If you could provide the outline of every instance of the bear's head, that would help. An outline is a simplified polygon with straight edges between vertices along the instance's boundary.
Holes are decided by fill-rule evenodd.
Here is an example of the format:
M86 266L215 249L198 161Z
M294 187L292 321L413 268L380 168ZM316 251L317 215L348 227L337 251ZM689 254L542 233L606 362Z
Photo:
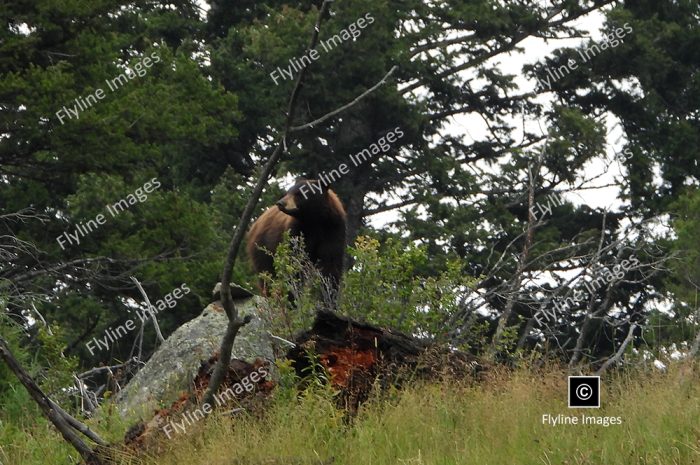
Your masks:
M321 181L313 179L297 178L293 187L289 189L282 199L276 203L277 207L284 213L298 219L309 219L309 217L315 217L324 216L330 213L336 213L343 216L345 213L337 197L333 191L329 189L327 185Z

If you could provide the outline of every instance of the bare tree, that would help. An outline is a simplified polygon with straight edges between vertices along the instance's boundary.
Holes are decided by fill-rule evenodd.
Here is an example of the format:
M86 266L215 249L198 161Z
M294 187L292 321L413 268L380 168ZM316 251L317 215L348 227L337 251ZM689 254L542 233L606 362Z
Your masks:
M538 222L534 213L535 201L535 193L542 161L542 154L539 155L534 167L532 163L528 165L528 220L526 226L524 244L520 255L516 272L512 284L511 295L508 299L504 310L500 315L496 331L492 339L489 355L491 358L495 357L504 332L511 316L516 299L515 296L521 285L526 266L529 260L530 251L533 242L534 232Z

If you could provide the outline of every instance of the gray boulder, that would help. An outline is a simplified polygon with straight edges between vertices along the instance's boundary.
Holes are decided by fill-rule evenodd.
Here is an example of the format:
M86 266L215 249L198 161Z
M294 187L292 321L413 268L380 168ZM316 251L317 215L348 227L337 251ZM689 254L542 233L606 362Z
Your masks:
M113 399L121 416L152 414L153 410L171 405L182 393L190 390L192 381L197 374L202 362L209 359L219 348L227 326L228 320L219 300L207 306L199 316L184 324L169 336L148 361L121 391ZM231 357L251 362L258 357L273 361L273 352L272 341L261 319L256 316L256 309L262 299L258 297L234 301L241 316L249 315L253 316L252 321L241 329L236 337Z

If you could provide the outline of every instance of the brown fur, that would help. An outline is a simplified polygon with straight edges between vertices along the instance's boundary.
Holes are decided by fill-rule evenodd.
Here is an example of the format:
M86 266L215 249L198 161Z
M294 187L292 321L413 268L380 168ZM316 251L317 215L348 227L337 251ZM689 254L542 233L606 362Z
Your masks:
M325 277L330 278L334 287L338 286L342 277L344 255L346 243L346 213L340 200L336 194L318 181L299 179L295 184L275 206L267 209L252 225L248 234L247 252L256 273L267 272L273 274L274 270L272 252L273 256L278 246L282 242L284 231L289 231L292 236L302 236L304 240L304 247L310 259Z

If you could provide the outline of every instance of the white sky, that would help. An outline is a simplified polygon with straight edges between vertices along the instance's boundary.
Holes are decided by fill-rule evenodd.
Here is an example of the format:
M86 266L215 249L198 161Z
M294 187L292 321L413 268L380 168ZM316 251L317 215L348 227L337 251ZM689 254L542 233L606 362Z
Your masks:
M522 51L499 55L486 64L499 68L502 73L516 75L515 82L520 88L512 94L524 93L534 90L536 82L525 77L522 71L523 66L541 61L555 50L562 47L576 47L587 39L570 39L548 40L530 37L520 44ZM601 186L614 183L626 174L626 170L615 158L615 150L620 153L625 141L621 139L622 129L616 126L615 118L611 116L607 117L608 130L608 161L598 159L586 166L585 178L597 178L585 186ZM565 199L577 205L586 204L592 208L604 208L615 211L623 204L620 198L620 190L618 185L596 189L585 189L563 195ZM451 118L451 122L445 132L450 135L463 137L466 143L476 140L487 140L491 137L482 119L477 115L459 115ZM604 13L594 12L572 23L597 41L604 36L600 31L604 22ZM399 214L396 210L372 216L368 221L372 227L381 227L399 219ZM532 133L540 133L547 130L545 121L526 120L526 129ZM545 94L539 97L538 102L548 105L552 102L552 94ZM516 128L514 140L522 140L522 131ZM517 115L518 122L512 126L518 128L522 126L521 115ZM481 169L486 169L486 164L480 164Z

